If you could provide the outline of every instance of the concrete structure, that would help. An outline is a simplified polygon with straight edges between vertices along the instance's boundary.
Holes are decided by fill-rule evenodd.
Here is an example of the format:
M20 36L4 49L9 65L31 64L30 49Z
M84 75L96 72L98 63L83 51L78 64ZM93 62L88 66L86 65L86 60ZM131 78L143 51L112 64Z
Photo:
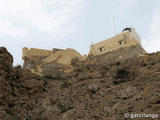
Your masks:
M116 50L122 47L125 47L135 45L141 45L141 41L139 36L135 30L134 28L126 28L122 31L123 32L113 37L108 39L95 44L92 44L90 47L89 56L95 56L107 53L107 52L111 52Z

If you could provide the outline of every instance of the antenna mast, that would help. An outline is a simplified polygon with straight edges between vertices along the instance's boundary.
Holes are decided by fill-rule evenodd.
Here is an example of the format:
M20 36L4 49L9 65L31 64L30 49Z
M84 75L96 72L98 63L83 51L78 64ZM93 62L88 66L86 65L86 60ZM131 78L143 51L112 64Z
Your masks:
M113 16L114 28L115 36L117 34L116 30L116 26L115 17Z

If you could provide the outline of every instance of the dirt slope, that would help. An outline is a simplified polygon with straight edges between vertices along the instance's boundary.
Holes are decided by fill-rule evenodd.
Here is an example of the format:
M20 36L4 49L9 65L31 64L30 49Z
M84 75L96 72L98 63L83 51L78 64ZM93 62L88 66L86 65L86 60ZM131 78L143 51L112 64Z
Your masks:
M92 64L88 64L84 63L74 64L74 71L71 73L57 73L54 75L49 75L39 76L28 71L23 70L19 67L12 68L12 57L5 48L0 48L0 120L125 120L124 113L156 113L160 115L160 53L150 54L148 55L125 60L117 61L111 64L100 63Z

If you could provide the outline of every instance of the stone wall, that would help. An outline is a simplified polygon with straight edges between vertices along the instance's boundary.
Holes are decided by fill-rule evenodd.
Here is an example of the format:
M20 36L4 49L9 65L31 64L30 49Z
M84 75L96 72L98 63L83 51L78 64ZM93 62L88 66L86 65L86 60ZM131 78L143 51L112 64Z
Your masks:
M117 62L118 63L127 59L135 58L141 56L145 55L147 54L143 48L139 45L134 45L127 47L123 47L111 52L108 52L104 54L91 57L87 60L90 60L90 63L95 63L108 64L112 64Z
M46 69L52 70L52 65L54 69L58 67L62 68L71 67L70 65L72 60L72 59L77 58L80 60L84 60L85 58L85 57L79 54L76 50L68 48L66 50L62 49L55 49L55 48L51 50L45 50L33 48L29 49L25 47L24 49L23 47L23 57L22 57L24 61L23 68L28 69L30 69L32 71L38 71L38 73L40 69L41 73L43 71Z
M23 59L27 58L38 57L45 57L49 56L52 52L52 50L45 50L41 49L33 48L28 49L26 46L24 49L23 47L22 55Z
M106 40L100 42L92 45L90 47L89 55L94 56L104 54L108 52L111 52L123 47L128 47L133 45L137 45L137 44L141 45L141 41L139 35L136 33L135 29L132 28L131 31L125 31L117 35L116 36Z
M42 61L44 64L47 63L56 63L66 65L70 65L71 64L71 60L74 58L78 57L79 59L84 60L85 58L78 53L78 52L73 49L68 49L64 50L62 52L62 50L57 52L42 60Z

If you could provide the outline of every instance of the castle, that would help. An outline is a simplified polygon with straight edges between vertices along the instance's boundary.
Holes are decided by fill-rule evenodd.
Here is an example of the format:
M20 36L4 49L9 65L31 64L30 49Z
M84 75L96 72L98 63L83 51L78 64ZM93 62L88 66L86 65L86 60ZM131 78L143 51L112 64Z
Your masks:
M95 56L104 54L108 52L111 52L123 47L128 47L133 45L137 45L137 44L141 46L141 41L139 36L135 30L134 28L125 28L121 33L113 37L108 39L95 44L92 44L90 47L89 56Z
M75 58L79 58L80 60L84 60L85 58L79 54L76 50L68 48L66 50L62 49L58 49L54 48L51 50L45 50L41 49L33 48L28 49L26 46L24 49L23 47L22 54L22 58L24 61L23 67L28 69L32 69L36 67L36 65L54 64L58 64L68 66L70 65L72 59Z
M55 48L51 50L46 50L34 48L31 48L29 49L25 47L24 49L23 47L23 55L22 57L24 61L24 65L23 63L24 68L30 69L34 69L35 67L44 65L49 64L68 66L70 66L71 62L73 58L77 58L82 61L86 59L86 57L79 54L76 50L68 48L66 50L62 49L57 49ZM117 49L133 46L140 46L141 48L141 41L139 36L135 30L134 28L125 28L121 33L113 37L103 41L93 44L90 46L90 50L88 56L96 56L100 55L114 51L119 50Z

